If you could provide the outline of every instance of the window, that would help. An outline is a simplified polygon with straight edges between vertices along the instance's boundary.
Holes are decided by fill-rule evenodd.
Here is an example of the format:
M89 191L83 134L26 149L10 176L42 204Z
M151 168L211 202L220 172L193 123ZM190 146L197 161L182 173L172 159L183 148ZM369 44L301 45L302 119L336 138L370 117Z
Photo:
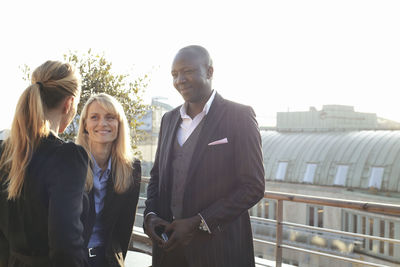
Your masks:
M313 226L314 226L314 207L309 207L309 211L307 212L309 212L308 219L309 217L308 224L308 225Z
M381 188L383 172L384 172L384 168L382 167L372 167L371 174L368 187L373 187L379 189Z
M393 222L389 222L389 238L394 239L394 224ZM389 245L389 256L394 256L394 245L395 244L391 243Z
M312 163L308 163L307 166L305 174L303 180L303 182L309 183L313 183L314 178L317 165L318 164Z
M277 201L273 200L269 200L269 217L267 218L271 219L276 220L276 211Z
M385 231L385 221L381 220L380 221L380 235L378 236L383 237L384 237ZM381 241L379 243L379 253L384 254L384 243L385 242Z
M275 200L271 200L261 199L256 206L256 208L251 210L251 212L252 216L269 219L276 219L275 213L276 209L276 202Z
M317 226L322 228L323 226L323 213L324 211L322 207L318 207L317 212L318 222Z
M275 179L278 180L284 180L286 176L286 172L288 164L288 162L279 162L277 170Z
M276 218L275 214L276 208L276 201L274 200L266 200L264 204L265 213L264 218L269 219L275 220Z
M369 235L373 235L372 236L374 235L374 230L373 232L374 226L374 220L373 218L369 218ZM373 250L373 240L371 239L369 239L369 250Z
M361 233L365 235L366 233L366 217L364 216L362 216L362 229ZM363 248L366 248L366 245L364 241L363 246Z
M307 215L308 221L308 225L313 226L319 227L323 227L323 211L324 213L323 207L319 206L308 206Z
M261 199L257 205L257 211L256 216L259 217L264 217L264 205L265 199Z
M349 166L347 165L338 165L337 168L337 170L334 182L335 185L340 185L344 186L346 184L346 180Z
M353 232L356 233L357 233L357 225L358 223L357 218L358 220L357 215L354 214L353 217Z

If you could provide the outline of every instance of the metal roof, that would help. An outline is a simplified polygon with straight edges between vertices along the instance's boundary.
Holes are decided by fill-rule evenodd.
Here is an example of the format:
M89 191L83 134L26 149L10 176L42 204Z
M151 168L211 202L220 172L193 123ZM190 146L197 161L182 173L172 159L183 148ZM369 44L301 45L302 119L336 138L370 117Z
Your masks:
M334 185L335 178L339 165L349 166L344 187L368 189L370 182L373 168L383 168L382 181L377 188L384 191L391 191L400 192L400 131L346 131L324 132L295 132L261 131L265 172L265 176L267 180L275 180L278 167L280 162L288 162L287 168L283 182L303 183L303 179L307 169L307 164L317 164L313 184L322 185Z

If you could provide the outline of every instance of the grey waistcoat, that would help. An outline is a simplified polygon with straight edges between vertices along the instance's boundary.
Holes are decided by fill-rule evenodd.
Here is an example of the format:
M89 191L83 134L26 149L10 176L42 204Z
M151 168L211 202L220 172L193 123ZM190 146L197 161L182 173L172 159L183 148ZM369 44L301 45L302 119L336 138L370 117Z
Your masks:
M176 137L174 142L172 154L172 173L173 181L172 185L171 204L171 209L173 216L177 219L183 218L182 217L183 199L185 186L188 172L191 161L192 156L194 152L199 136L205 120L205 116L202 120L186 141L182 146L180 146Z

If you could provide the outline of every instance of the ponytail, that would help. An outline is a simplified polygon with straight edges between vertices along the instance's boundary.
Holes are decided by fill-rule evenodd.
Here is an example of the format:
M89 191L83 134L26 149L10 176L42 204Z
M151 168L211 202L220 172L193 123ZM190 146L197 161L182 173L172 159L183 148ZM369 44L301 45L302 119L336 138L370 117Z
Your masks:
M20 196L24 180L25 172L33 153L37 146L41 138L47 136L50 131L49 124L45 121L44 111L40 95L40 88L39 84L32 84L24 91L19 100L16 108L16 112L13 120L9 138L5 140L3 153L0 162L0 168L5 169L9 171L6 181L8 184L8 199L14 199Z
M64 64L60 62L48 61L35 70L32 76L32 84L23 92L18 101L9 137L2 143L3 151L0 160L0 169L5 174L5 177L0 177L6 181L9 201L16 199L21 195L26 171L34 152L37 148L41 139L48 136L50 132L50 125L46 118L46 113L48 109L56 106L68 95L74 95L78 93L78 81L69 64ZM69 71L63 79L68 79L72 81L70 88L51 87L47 87L40 77L48 76L54 72L58 74L62 69L65 73L66 66ZM57 82L53 80L53 84Z

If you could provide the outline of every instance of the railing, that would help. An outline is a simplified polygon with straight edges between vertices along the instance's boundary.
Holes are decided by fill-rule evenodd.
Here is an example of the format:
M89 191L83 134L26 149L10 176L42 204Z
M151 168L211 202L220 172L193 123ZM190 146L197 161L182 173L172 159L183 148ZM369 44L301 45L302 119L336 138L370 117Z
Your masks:
M291 223L287 222L283 222L283 201L288 201L326 206L352 209L365 211L368 212L376 212L391 215L400 215L400 205L366 202L350 200L345 200L321 197L310 196L288 193L265 191L264 198L277 200L276 220L270 220L276 222L276 241L275 243L257 239L253 241L276 246L275 255L276 267L282 267L282 248L333 258L359 264L363 264L363 266L377 266L382 267L387 265L377 264L373 263L325 253L283 244L282 239L282 233L283 225L299 227L300 228L312 229L320 231L340 234L349 236L358 237L400 244L400 240L360 234L340 231L329 229Z
M300 203L304 203L318 205L359 210L372 213L379 213L389 215L400 215L400 205L396 205L390 204L338 199L303 195L271 191L266 191L264 195L264 199L273 199L277 201L276 214L276 220L267 219L255 217L251 217L252 221L262 221L276 223L276 241L272 242L255 238L254 237L253 242L275 246L275 267L282 267L282 250L285 249L322 256L345 261L365 266L388 267L384 265L332 254L285 244L283 242L283 226L295 227L323 232L330 233L359 238L388 242L394 244L400 244L400 240L375 236L349 232L340 231L326 228L315 227L311 226L287 222L283 222L283 202L288 201ZM142 179L142 183L148 183L148 179ZM143 233L138 232L139 237L143 239ZM138 213L139 218L144 216ZM141 198L142 202L145 198Z

